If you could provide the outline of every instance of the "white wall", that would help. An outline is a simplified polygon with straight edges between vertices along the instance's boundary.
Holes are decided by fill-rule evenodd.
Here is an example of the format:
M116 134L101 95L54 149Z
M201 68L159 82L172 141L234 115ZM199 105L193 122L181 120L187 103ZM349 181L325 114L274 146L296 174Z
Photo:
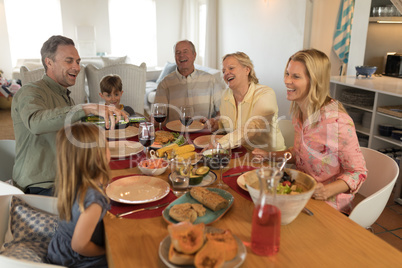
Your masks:
M174 56L173 47L176 42L179 41L180 36L181 12L182 0L155 0L156 2L157 31L157 65L163 67L167 61L173 62L175 61Z
M60 0L62 13L63 36L64 35L72 39L77 43L76 34L76 26L94 26L95 30L96 52L105 52L109 55L111 53L110 30L109 26L108 5L108 0ZM119 57L124 55L115 55Z
M218 34L218 42L219 46L218 53L220 60L225 54L240 51L244 52L250 57L254 64L257 76L260 80L260 84L267 85L275 90L279 108L279 115L285 115L289 118L288 114L290 103L286 98L286 89L283 82L284 69L289 56L303 48L306 0L250 0L246 1L240 0L221 0L219 5L218 16L219 25ZM219 62L219 68L221 68L221 62Z

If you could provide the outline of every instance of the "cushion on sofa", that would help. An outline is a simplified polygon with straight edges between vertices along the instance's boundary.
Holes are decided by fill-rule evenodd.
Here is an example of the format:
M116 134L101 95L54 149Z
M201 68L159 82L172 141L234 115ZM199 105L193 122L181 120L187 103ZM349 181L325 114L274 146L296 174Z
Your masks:
M32 207L16 196L12 197L10 212L10 226L9 226L12 236L12 240L5 242L0 252L0 254L9 257L37 262L43 262L47 254L48 245L57 228L57 216Z
M156 84L159 84L163 79L166 76L172 72L176 70L176 63L166 62L165 66L164 67L157 80L156 79Z
M119 64L129 63L127 61L127 56L114 58L106 57L102 56L101 58L103 62L103 67Z

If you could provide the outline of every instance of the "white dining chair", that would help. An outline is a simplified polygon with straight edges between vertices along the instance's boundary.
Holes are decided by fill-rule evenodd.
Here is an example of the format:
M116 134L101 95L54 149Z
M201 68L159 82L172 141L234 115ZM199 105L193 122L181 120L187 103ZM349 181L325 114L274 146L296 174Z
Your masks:
M81 70L76 79L75 85L67 88L71 91L70 97L74 100L74 104L82 104L88 102L88 96L86 88L85 73L85 66L80 65ZM26 66L20 66L21 83L23 87L27 83L36 81L41 80L45 72L43 67L38 69L33 70L29 70Z
M292 122L292 120L287 119L283 119L278 121L278 125L284 138L286 148L293 147L294 143L294 132L295 134L294 128Z
M18 188L6 182L0 181L0 196L14 194L24 194L24 192Z
M116 74L121 77L124 92L121 99L122 104L132 107L136 113L144 114L144 101L146 85L146 72L147 68L145 62L138 66L131 64L126 63L122 64L118 64L106 66L100 69L90 64L85 67L89 90L89 101L92 103L102 103L103 101L99 95L100 91L100 82L103 77L107 75Z
M363 227L372 231L371 225L375 223L383 211L390 197L394 185L398 177L399 171L397 163L391 157L372 149L362 147L361 149L366 163L366 167L368 170L368 175L366 180L362 185L358 192L360 194L365 197L363 200L354 207L349 217L351 219Z
M13 166L14 166L15 158L15 140L0 140L0 181L7 181L12 180Z

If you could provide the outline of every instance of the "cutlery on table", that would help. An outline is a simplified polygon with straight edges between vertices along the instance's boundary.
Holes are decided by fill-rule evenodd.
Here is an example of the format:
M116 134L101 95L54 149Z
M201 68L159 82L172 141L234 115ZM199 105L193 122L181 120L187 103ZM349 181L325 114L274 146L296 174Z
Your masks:
M222 176L224 177L228 177L239 176L249 171L242 171L244 172L233 173L233 174Z
M167 203L157 205L149 207L143 208L138 209L122 213L120 213L116 214L116 217L120 218L127 215L142 211L146 210L150 210L157 209L161 207L163 207L169 205L168 201Z
M304 209L303 207L303 212L304 212L309 215L312 216L314 215L314 213L305 207Z

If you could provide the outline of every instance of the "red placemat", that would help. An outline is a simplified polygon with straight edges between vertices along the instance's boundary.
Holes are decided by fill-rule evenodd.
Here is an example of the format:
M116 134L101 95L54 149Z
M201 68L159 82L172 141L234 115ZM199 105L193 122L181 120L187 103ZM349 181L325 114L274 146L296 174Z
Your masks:
M250 166L241 166L230 169L224 173L223 174L223 180L228 186L239 194L246 199L250 201L252 201L252 200L248 192L241 188L237 183L237 178L241 175L229 177L224 177L224 176L236 173L250 171L258 168Z
M111 200L111 209L108 211L115 215L119 213L127 212L133 210L149 207L160 204L166 203L170 203L177 199L171 190L170 190L167 196L159 200L150 203L140 204L132 205L134 204L129 204L119 203ZM123 217L129 219L140 219L151 218L155 217L162 216L162 211L167 207L165 206L160 208L151 210L148 210L137 212ZM131 174L133 175L122 176L116 177L111 180L114 181L119 179L130 176L134 176L143 175L139 174Z
M145 160L145 153L143 152L140 153L135 155L132 155L123 159L111 159L109 165L112 170L121 169L133 168L137 166L144 158Z

